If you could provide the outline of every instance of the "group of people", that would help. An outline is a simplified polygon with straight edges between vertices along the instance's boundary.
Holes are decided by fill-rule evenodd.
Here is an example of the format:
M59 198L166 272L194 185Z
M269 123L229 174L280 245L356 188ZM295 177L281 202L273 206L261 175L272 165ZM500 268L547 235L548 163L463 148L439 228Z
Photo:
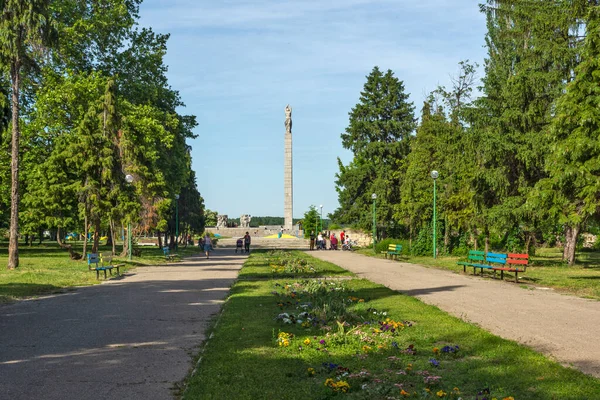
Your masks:
M326 249L333 250L338 250L338 243L341 247L349 238L346 236L345 231L341 231L339 241L335 234L336 233L324 232L320 232L315 236L314 231L311 231L310 238L310 250L326 250ZM327 242L329 239L329 249L327 246Z

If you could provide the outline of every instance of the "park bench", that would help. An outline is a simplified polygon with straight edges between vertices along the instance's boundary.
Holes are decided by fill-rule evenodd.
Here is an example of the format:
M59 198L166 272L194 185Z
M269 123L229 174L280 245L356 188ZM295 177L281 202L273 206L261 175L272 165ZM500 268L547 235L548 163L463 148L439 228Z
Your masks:
M515 272L515 282L518 283L518 272L526 272L526 268L528 264L529 259L529 255L527 254L507 253L505 261L504 266L496 266L493 268L494 272L494 275L496 275L496 271L501 271L501 279L505 278L504 277L504 272Z
M163 247L163 251L166 261L175 261L178 256L177 254L173 254L170 252L170 248L167 246L168 247Z
M398 244L389 244L387 252L385 252L385 256L387 259L389 255L390 257L391 258L396 258L401 255L402 247L402 245Z
M112 276L112 269L116 268L118 276L120 273L119 268L125 264L112 265L112 256L108 257L105 256L104 260L101 260L101 256L96 253L91 253L87 255L88 269L91 271L96 271L97 279L99 279L99 272L103 270L105 279L107 278L107 272L108 270Z
M456 264L462 265L465 273L467 267L474 267L474 274L476 268L485 265L485 252L476 250L470 250L468 254L467 261L461 261Z

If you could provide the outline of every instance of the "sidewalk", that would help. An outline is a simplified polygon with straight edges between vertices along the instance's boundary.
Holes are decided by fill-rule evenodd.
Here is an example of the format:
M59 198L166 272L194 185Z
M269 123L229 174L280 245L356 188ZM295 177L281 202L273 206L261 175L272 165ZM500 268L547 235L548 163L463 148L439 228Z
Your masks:
M334 251L312 251L307 253L320 259L331 262L364 278L417 298L428 304L434 305L454 316L475 324L492 333L507 339L516 341L550 357L565 365L571 365L585 373L600 378L600 344L598 330L600 326L600 302L555 293L550 290L526 289L514 283L459 274L402 262L373 258L350 252Z
M177 392L177 386L185 378L192 367L192 358L203 340L210 317L219 310L246 257L229 250L216 250L208 261L203 257L191 258L164 266L138 268L123 278L57 295L0 306L0 398L15 400L24 399L171 399Z

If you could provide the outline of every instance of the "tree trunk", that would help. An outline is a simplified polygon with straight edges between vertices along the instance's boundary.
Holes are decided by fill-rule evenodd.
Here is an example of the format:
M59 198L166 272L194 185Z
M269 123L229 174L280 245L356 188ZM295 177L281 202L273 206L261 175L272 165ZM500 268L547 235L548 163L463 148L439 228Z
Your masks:
M19 264L18 243L18 226L19 222L18 218L19 202L19 147L20 137L19 120L20 106L19 101L20 79L20 73L21 61L18 56L11 61L10 72L12 84L12 131L11 164L11 200L10 223L9 239L8 260L7 269L13 269L18 268ZM17 48L21 48L20 43L17 43Z
M485 233L485 251L486 255L489 251L490 235L490 234L489 230L486 226Z
M446 253L449 254L450 252L449 246L450 242L449 234L450 230L448 227L448 220L447 215L444 219L444 248Z
M158 245L159 249L162 249L163 245L162 240L162 235L160 231L157 232L158 241Z
M88 243L87 239L89 231L88 226L88 220L87 213L84 217L84 235L85 237L83 243L83 254L86 255L87 253L87 247Z
M59 226L57 229L56 236L56 240L58 244L61 248L64 248L64 245L61 238L61 231Z
M525 252L525 254L529 254L530 243L532 238L532 234L528 232L526 232Z
M94 223L93 242L92 249L92 253L98 253L99 251L99 240L100 224L100 220L96 217Z
M563 261L567 262L568 266L574 265L575 261L576 249L576 245L580 229L580 224L576 224L573 226L565 226L565 243L563 253Z

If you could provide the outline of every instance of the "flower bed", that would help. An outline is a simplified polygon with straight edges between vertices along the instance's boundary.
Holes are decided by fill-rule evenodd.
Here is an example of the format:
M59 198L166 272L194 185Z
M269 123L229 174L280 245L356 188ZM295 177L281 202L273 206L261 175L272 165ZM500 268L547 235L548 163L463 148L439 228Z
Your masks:
M476 327L463 322L419 301L363 279L343 279L349 274L330 265L314 261L318 278L301 273L271 274L271 266L278 261L277 253L255 252L248 260L225 305L212 339L207 344L184 399L234 398L238 399L277 398L294 400L339 398L352 399L400 399L409 398L491 400L531 399L536 400L593 398L600 390L600 381L561 366L526 348L494 336ZM323 271L328 271L333 277L323 278ZM299 258L303 254L291 253Z

